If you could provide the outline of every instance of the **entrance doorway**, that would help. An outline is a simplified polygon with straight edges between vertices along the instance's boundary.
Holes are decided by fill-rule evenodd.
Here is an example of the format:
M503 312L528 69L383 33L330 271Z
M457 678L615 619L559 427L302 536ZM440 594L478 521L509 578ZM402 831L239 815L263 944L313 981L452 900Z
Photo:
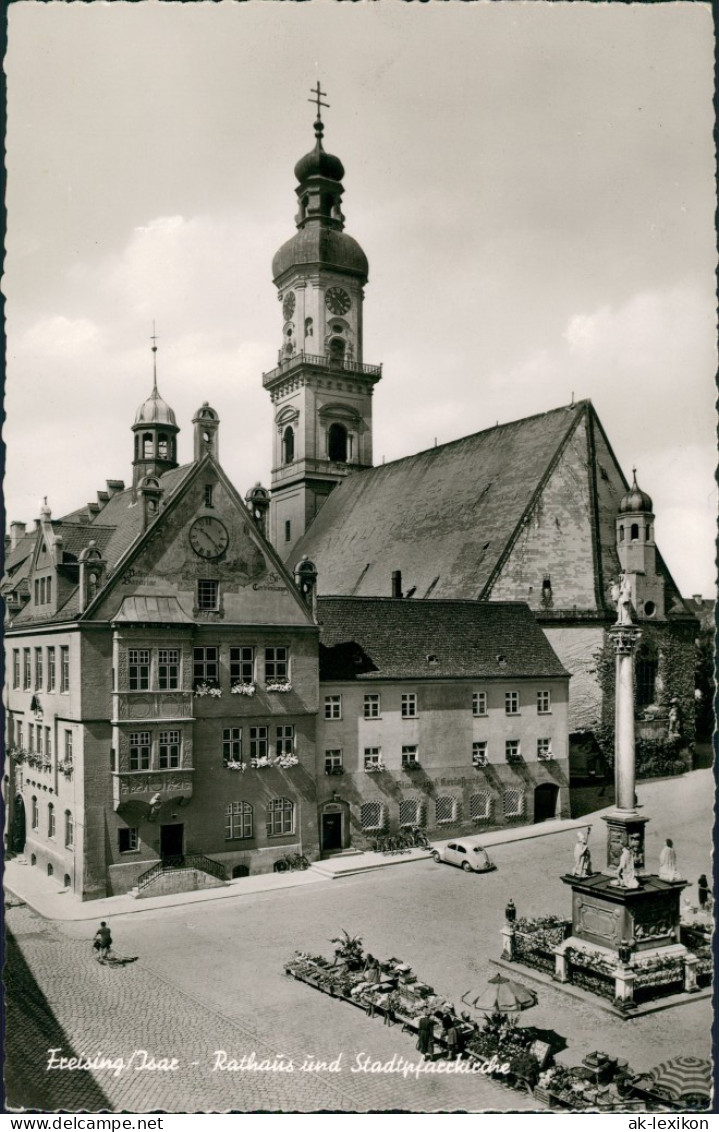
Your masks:
M534 795L534 823L554 819L558 816L559 787L553 783L542 783L535 788Z
M342 812L326 812L322 814L321 838L322 836L321 846L323 852L342 849Z
M17 795L14 803L10 849L13 853L23 853L26 839L26 821L24 801L21 795Z
M182 857L183 853L184 827L183 823L160 825L160 855L163 860L173 857Z

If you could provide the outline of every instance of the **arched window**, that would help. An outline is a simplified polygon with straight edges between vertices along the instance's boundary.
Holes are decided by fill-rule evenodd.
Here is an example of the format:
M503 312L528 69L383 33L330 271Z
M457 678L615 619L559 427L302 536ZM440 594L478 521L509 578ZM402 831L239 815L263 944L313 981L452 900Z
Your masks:
M285 429L283 435L283 460L284 464L289 464L293 462L294 458L294 431L292 427L288 425Z
M305 337L313 337L313 319L309 317L305 319Z
M492 800L490 791L481 791L471 795L470 800L470 816L473 822L477 822L489 820L491 816Z
M646 524L646 542L650 542L652 538L652 529L651 524Z
M253 808L248 802L231 802L227 804L225 836L225 840L242 839L251 839L253 835Z
M33 830L39 830L39 810L37 796L32 796L31 803L31 826Z
M341 338L332 338L329 345L329 349L330 363L340 365L343 363L345 350L345 341Z
M136 460L139 459L140 451L140 436L136 432L134 440L134 455Z
M48 803L48 837L51 838L55 837L56 823L54 807L53 803Z
M347 462L347 453L348 445L347 430L342 424L335 422L330 427L328 431L328 459L338 462Z
M399 822L400 828L423 824L421 820L421 815L420 802L415 799L403 799L399 805Z
M152 433L147 433L143 434L143 458L151 458L154 454L154 439Z
M63 880L63 886L70 889L72 882L70 874L65 873Z
M47 866L47 873L48 877L52 877L54 874L54 868L52 864L53 863L48 863Z
M383 804L380 802L367 802L362 805L360 809L360 816L361 828L366 831L383 829L385 824L385 813Z
M170 454L168 434L160 433L158 439L158 456L163 459L168 459Z
M624 526L620 524L619 531L619 541L622 542L624 541L625 533Z
M448 824L456 821L457 809L457 800L450 796L441 796L436 799L436 824Z
M639 524L635 523L631 525L630 537L631 541L637 541L639 538Z
M656 694L656 684L658 669L658 657L656 649L653 645L648 644L641 647L637 655L636 670L636 701L637 707L645 707L655 702Z
M66 809L65 814L65 848L72 849L74 842L74 823L72 815L70 811Z
M294 829L294 804L288 798L277 798L270 801L267 807L267 836L279 836L292 833Z

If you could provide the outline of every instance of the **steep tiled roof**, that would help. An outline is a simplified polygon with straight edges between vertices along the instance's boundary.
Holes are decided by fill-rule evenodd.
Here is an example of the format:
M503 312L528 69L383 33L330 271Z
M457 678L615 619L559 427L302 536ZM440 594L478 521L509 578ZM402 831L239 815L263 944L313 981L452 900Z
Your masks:
M320 676L321 680L423 679L470 677L561 677L567 674L527 605L517 602L491 602L373 598L319 597L318 618L320 625Z
M52 522L54 532L63 538L63 553L76 558L92 539L105 558L110 576L123 555L142 532L141 509L132 499L132 487L112 495L100 510L90 518L86 506L70 513ZM13 620L14 626L72 620L77 617L76 587L59 609L52 615L31 605L26 606L16 614ZM182 484L195 464L188 464L166 472L161 478L166 502ZM30 552L25 555L25 561L11 579L6 572L2 588L4 592L18 589L17 583L28 571L38 532L34 531L22 540L23 546L30 543ZM18 546L14 560L20 558Z
M305 554L318 566L320 591L361 595L389 594L391 570L400 569L407 585L415 587L416 596L478 598L539 484L586 403L580 403L490 429L379 467L349 475L332 493L312 525L293 551L292 564Z

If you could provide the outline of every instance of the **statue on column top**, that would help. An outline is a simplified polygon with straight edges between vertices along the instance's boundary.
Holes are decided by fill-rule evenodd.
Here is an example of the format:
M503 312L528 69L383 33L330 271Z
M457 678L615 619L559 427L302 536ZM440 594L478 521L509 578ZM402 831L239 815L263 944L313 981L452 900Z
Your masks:
M611 597L617 609L617 624L622 625L633 625L632 612L632 589L628 574L622 573L618 581L614 582L611 589Z
M612 886L631 889L635 889L639 887L639 882L635 874L635 863L633 849L628 845L623 847L617 868L617 879L611 882Z
M677 864L677 858L672 839L668 838L660 854L659 863L659 878L669 882L677 881L682 879L678 871Z

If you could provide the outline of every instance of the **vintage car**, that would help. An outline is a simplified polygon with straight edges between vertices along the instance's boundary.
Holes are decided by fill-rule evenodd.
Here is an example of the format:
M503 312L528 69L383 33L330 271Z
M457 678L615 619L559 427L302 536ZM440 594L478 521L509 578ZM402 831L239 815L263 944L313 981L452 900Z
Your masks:
M443 862L456 865L467 872L486 872L494 870L496 867L480 844L469 838L462 838L461 840L451 841L442 846L436 846L432 848L431 855L437 863Z

